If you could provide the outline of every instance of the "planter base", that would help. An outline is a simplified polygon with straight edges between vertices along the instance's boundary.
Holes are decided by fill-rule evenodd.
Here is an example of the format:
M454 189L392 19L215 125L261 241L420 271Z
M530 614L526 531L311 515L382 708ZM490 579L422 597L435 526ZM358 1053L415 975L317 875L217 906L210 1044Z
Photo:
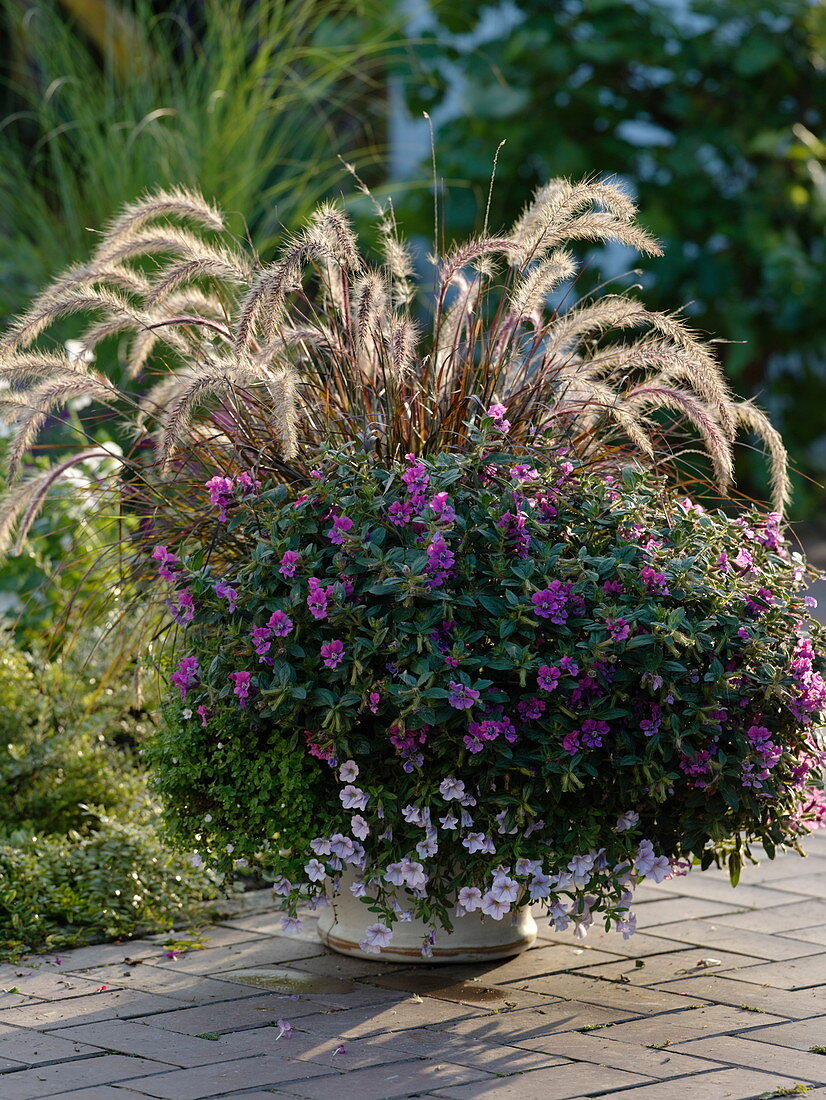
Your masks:
M430 957L422 957L421 946L429 931L421 921L399 922L395 925L393 940L378 955L364 951L358 946L365 934L366 927L377 919L360 901L343 892L318 917L318 933L323 943L334 951L350 956L386 962L421 963L474 963L511 957L531 947L536 940L537 926L528 906L517 910L515 924L509 916L498 922L473 913L455 919L453 933L439 932Z

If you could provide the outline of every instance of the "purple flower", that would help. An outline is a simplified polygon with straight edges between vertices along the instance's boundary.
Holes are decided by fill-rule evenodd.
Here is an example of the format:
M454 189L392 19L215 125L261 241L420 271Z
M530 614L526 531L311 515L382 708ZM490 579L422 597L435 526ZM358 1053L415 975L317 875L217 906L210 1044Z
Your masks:
M605 593L609 595L621 595L624 591L624 586L618 580L608 580L603 583L602 588Z
M351 809L362 810L366 808L369 800L369 795L359 788L352 784L347 784L339 793L339 797L342 803L343 809Z
M241 709L245 709L247 700L250 692L250 686L251 674L246 671L229 673L229 678L234 684L234 693L238 698Z
M366 953L380 953L382 948L388 946L392 938L393 934L392 930L382 923L377 922L367 927L365 931L365 936L363 940L359 942L359 948Z
M233 613L237 606L238 594L236 590L222 582L216 582L213 586L213 590L218 598L227 600L229 613Z
M570 596L571 585L555 580L550 583L546 588L536 593L531 597L531 601L534 606L534 612L539 618L549 619L555 624L560 625L564 624L569 616L565 608Z
M451 574L455 561L455 557L446 542L442 533L438 530L431 539L426 549L427 559L425 571L429 576L428 586L433 588L442 586L444 582Z
M185 699L189 690L198 678L199 672L199 663L195 656L184 658L180 661L176 670L171 676L171 682L177 686L180 692L181 700Z
M402 473L401 477L407 488L408 493L411 499L411 503L415 509L423 508L425 501L425 496L429 486L429 477L425 465L412 454L408 454L404 457L410 466Z
M227 477L215 476L204 484L209 492L210 500L213 506L219 509L219 519L222 523L227 520L227 509L235 500L234 492L235 488L233 480Z
M403 526L409 522L413 515L413 508L411 504L407 502L394 502L390 506L388 511L390 522L396 526Z
M527 516L524 512L518 510L514 513L509 511L504 513L497 523L497 527L505 532L505 537L514 542L517 555L521 558L527 558L530 549L531 539L526 529Z
M271 631L266 627L253 627L251 630L251 636L255 652L261 662L266 659L271 647Z
M250 471L245 471L236 477L235 482L235 488L241 491L244 496L256 495L260 491L262 483L254 477Z
M335 516L333 520L332 528L327 532L327 536L330 542L337 545L343 545L347 540L348 535L353 527L353 521L346 516Z
M210 715L210 711L205 704L201 704L196 710L196 713L201 721L201 725L203 728L207 728Z
M379 705L381 701L381 694L375 691L369 693L368 700L368 705L370 710L373 714L377 713Z
M669 594L666 584L667 580L665 574L658 572L650 566L646 565L641 568L640 572L640 576L646 587L651 591L656 591L663 595Z
M626 640L630 635L630 627L628 623L625 619L621 618L614 619L606 618L605 624L612 639L619 641Z
M560 669L568 673L572 676L576 676L579 671L579 667L576 661L567 655L564 655L559 662Z
M471 709L480 697L480 692L471 688L464 684L452 680L449 684L449 704L454 708L460 710Z
M151 556L153 560L158 561L158 573L165 580L172 582L175 578L175 567L181 564L179 557L173 553L169 551L167 547L163 545L157 545L154 549Z
M454 523L457 517L455 511L450 503L448 493L444 491L436 494L430 501L430 509L433 514L441 523L450 524Z
M464 782L453 777L447 777L441 783L439 787L439 792L446 801L454 800L462 800L465 796L465 787Z
M509 472L509 477L518 484L522 484L528 481L534 480L539 477L539 473L537 469L533 468L526 464L516 464Z
M344 658L344 646L342 641L335 639L330 642L321 646L320 651L325 666L332 669L337 668L342 662Z
M195 611L195 601L192 593L189 589L185 588L179 590L176 595L177 601L177 607L173 608L174 617L181 622L190 622L194 619Z
M537 675L537 681L539 689L547 692L551 692L557 688L562 674L559 668L542 664L538 670Z
M270 617L267 623L267 627L275 637L285 637L289 635L293 629L294 625L292 620L282 610L276 610Z
M308 580L309 592L306 601L308 607L313 617L320 620L326 619L328 612L328 598L329 588L325 590L316 577L310 577Z
M298 552L287 550L281 557L278 571L286 578L290 578L294 576L301 556Z
M480 908L482 903L482 893L480 889L476 887L464 887L460 889L458 896L458 902L467 913L473 912Z

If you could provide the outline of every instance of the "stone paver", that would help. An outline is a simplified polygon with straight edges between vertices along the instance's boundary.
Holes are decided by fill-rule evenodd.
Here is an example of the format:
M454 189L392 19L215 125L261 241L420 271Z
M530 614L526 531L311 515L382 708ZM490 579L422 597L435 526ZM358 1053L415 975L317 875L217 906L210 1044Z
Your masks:
M628 941L594 928L585 943L545 926L534 949L513 960L477 966L405 966L333 956L316 939L311 919L298 939L285 937L266 890L223 905L217 924L194 933L179 933L177 945L163 937L85 948L0 966L0 1098L9 1100L223 1100L232 1096L250 1100L403 1100L413 1096L461 1100L584 1100L591 1097L626 1097L630 1100L744 1100L806 1086L813 1100L826 1092L826 963L826 832L807 840L808 860L789 854L744 870L744 887L734 891L717 868L641 889L637 908L640 933ZM280 1035L279 1019L291 1022L292 1035Z

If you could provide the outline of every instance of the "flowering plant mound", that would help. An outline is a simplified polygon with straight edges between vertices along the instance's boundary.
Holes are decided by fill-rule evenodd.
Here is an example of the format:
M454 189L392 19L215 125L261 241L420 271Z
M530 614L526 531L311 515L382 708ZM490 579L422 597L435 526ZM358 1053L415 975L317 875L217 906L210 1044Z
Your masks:
M377 949L391 941L394 924L416 915L431 927L423 953L459 913L476 911L500 921L526 900L544 903L556 928L584 932L596 917L630 934L634 886L684 870L692 859L728 863L735 881L750 841L793 846L823 811L813 788L823 756L815 727L826 706L819 628L805 609L806 568L781 538L775 514L728 518L683 500L635 466L597 475L561 450L508 453L506 409L494 405L482 421L482 436L466 451L378 464L348 449L323 453L303 488L261 485L250 475L209 479L215 536L153 551L180 633L165 730L151 750L177 833L202 859L228 871L239 858L268 868L292 927L300 904L322 905L325 879L340 887L342 872L353 872L350 888L376 914L362 947ZM409 909L399 903L398 887L408 889Z

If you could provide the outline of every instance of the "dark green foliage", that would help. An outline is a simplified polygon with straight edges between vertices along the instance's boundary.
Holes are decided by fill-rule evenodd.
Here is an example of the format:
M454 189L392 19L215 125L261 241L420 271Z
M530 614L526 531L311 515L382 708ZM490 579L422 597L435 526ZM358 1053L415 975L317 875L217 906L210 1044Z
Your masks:
M423 837L421 821L402 820L404 807L426 807L433 822L456 806L439 788L452 775L473 794L472 825L437 830L439 852L426 861L431 885L417 912L449 922L449 899L459 880L483 888L488 866L537 860L557 875L581 852L603 852L608 871L588 886L593 905L615 919L617 867L627 869L642 838L671 860L698 858L727 863L735 881L753 839L768 848L795 844L818 814L816 722L826 703L822 656L803 637L822 638L804 603L806 569L781 540L777 516L711 514L675 497L656 479L628 466L619 479L540 451L505 452L487 417L478 449L378 467L347 452L328 453L300 495L282 486L266 491L233 497L233 480L223 481L227 518L206 541L175 547L184 564L170 560L177 601L195 615L179 641L170 724L152 749L174 830L223 871L228 844L247 858L262 852L265 863L294 883L291 901L319 889L304 882L308 838L350 833L352 813L331 764L351 760L366 798L366 873L389 920L382 870L409 857ZM465 850L469 827L495 840L493 857ZM283 759L295 769L288 790L276 779ZM631 810L639 821L617 832L614 825ZM563 611L543 611L542 600L559 598ZM223 548L220 568L210 561L216 543Z
M645 276L647 302L660 309L688 302L696 325L730 342L719 348L729 375L739 392L760 394L803 473L826 482L826 443L822 413L826 400L821 298L826 273L823 109L826 98L826 9L807 0L698 0L679 5L652 0L521 0L515 6L523 17L474 49L446 34L468 32L490 6L483 0L436 5L441 25L415 53L421 64L410 86L411 108L427 108L438 120L447 62L460 83L461 104L457 116L437 126L438 170L450 183L446 220L460 232L476 225L486 200L494 151L502 138L491 217L492 229L509 222L515 205L550 176L620 175L634 188L648 228L662 239L667 253ZM800 515L811 512L823 491L798 477L795 502ZM429 236L433 222L430 192L420 197L420 229ZM763 476L746 453L739 464L748 484L762 486Z

